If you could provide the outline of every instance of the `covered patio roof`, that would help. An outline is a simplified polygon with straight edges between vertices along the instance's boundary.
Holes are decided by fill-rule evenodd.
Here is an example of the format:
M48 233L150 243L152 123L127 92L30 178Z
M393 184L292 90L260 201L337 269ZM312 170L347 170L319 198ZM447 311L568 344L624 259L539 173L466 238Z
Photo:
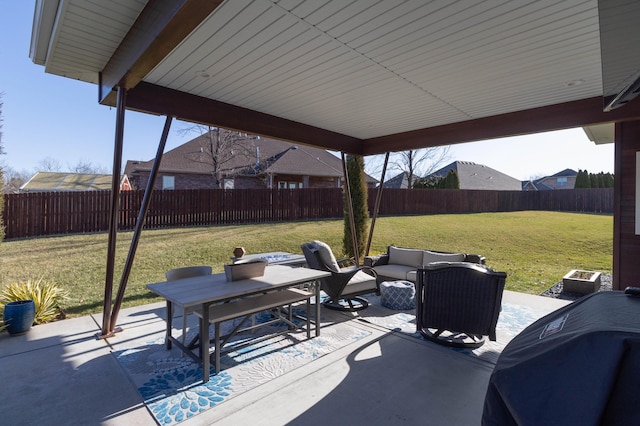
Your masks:
M640 106L636 103L607 113L602 110L617 94L632 95L640 65L636 47L640 30L634 28L640 9L632 0L608 0L599 8L598 0L457 2L396 1L237 0L231 1L189 0L90 2L82 0L37 0L30 56L34 62L45 66L46 72L97 84L99 102L115 106L117 86L127 89L126 108L347 152L365 155L636 119L640 117Z
M116 176L121 167L124 108L168 117L155 161L160 162L172 117L339 151L349 153L368 155L585 126L593 141L606 142L615 139L614 289L636 276L640 245L633 226L640 221L640 210L635 210L635 152L640 150L640 102L631 100L640 92L640 2L633 0L438 1L408 0L322 0L118 0L104 3L81 0L36 0L30 56L49 73L96 84L99 103L117 107L113 194L118 192ZM103 333L112 332L149 199L145 196L113 314L109 319L118 200L112 196Z

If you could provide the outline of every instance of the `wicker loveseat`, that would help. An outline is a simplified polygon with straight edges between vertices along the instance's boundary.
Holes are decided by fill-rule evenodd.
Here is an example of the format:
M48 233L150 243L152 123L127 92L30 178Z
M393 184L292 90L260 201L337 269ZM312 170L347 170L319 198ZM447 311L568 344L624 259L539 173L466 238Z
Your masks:
M373 268L377 275L378 282L397 280L406 280L416 283L416 272L419 267L435 262L467 262L479 264L485 264L485 257L477 254L470 254L446 252L432 251L420 249L404 248L393 246L389 246L386 254L365 257L364 264Z

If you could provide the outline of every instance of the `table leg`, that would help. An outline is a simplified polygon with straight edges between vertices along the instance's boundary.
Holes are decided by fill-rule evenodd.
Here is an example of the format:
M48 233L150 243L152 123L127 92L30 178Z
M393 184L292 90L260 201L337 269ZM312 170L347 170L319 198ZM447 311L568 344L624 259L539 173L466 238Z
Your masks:
M167 317L166 322L166 333L165 342L167 350L171 350L172 346L172 342L170 338L172 334L173 307L172 301L167 300L166 305L166 313Z
M215 368L216 374L219 374L220 370L220 360L221 356L220 351L221 351L220 332L221 334L220 322L216 322L214 326L215 340Z
M316 280L315 283L315 331L316 337L320 336L320 322L321 320L320 315L321 298L320 294L321 292L321 288L320 281Z
M209 342L209 305L206 303L202 303L202 315L200 319L199 330L199 338L200 342L199 349L199 353L203 368L203 382L208 382L210 374Z

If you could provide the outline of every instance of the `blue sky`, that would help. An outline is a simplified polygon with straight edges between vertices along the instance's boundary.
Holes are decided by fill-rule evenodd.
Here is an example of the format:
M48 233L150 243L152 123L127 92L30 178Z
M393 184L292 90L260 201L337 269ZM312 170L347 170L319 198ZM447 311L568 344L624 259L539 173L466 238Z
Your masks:
M0 91L3 95L3 144L7 154L0 157L0 164L21 171L34 171L40 161L48 157L57 160L65 169L81 162L89 162L110 171L113 161L113 146L115 131L115 109L97 104L97 86L44 73L44 67L31 63L29 52L34 2L22 0L14 1L0 0ZM598 146L589 141L581 128L555 132L454 145L450 152L450 160L472 161L495 169L521 180L553 174L566 168L585 169L591 172L613 172L613 144ZM165 118L127 111L125 117L125 133L123 153L123 164L128 160L148 160L154 158ZM180 136L177 131L189 125L174 120L166 149L172 149L194 136Z

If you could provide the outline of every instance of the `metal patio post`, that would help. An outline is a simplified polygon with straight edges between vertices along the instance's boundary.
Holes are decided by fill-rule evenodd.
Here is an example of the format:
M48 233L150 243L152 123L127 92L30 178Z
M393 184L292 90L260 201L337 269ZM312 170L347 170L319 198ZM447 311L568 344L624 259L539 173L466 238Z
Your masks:
M115 256L118 221L120 172L122 160L122 154L126 97L126 91L123 87L118 86L117 91L116 114L116 128L114 146L114 153L112 173L112 183L110 205L108 235L107 262L106 269L103 308L102 334L98 337L105 338L112 334L110 327L111 308L114 273Z
M173 117L167 116L162 134L154 161L147 184L140 209L125 265L123 271L116 298L113 308L110 321L110 332L121 331L116 329L117 320L120 308L122 304L128 280L135 256L138 244L146 216L157 175L162 158L171 124Z

